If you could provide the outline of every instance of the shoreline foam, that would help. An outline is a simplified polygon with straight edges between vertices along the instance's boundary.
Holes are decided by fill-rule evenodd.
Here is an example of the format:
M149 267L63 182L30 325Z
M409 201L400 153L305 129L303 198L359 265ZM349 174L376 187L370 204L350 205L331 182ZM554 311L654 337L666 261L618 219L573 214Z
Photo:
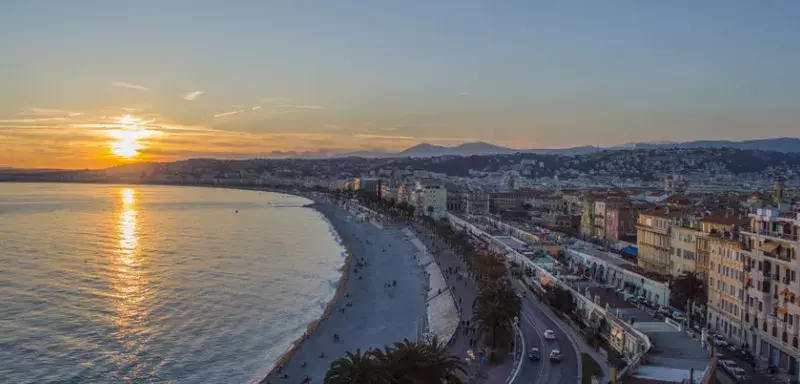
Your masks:
M342 274L336 283L337 287L333 296L327 303L323 312L319 317L308 324L303 335L293 341L289 347L276 361L273 366L257 383L262 384L268 383L268 378L277 372L278 368L285 364L302 344L319 326L329 315L333 308L341 299L346 289L351 272L352 252L344 242L339 232L340 228L336 228L326 211L319 209L321 204L327 204L333 205L333 203L318 200L312 197L299 195L283 192L278 192L268 191L274 193L279 193L306 198L315 202L302 206L313 209L321 215L324 221L328 224L333 236L336 241L344 250L345 255L343 263L341 267Z

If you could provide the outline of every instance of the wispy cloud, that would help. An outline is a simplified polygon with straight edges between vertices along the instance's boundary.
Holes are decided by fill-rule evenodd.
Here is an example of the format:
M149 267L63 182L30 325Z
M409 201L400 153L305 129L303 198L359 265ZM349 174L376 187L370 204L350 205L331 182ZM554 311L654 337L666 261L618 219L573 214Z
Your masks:
M400 140L417 140L417 138L411 136L391 135L366 134L357 134L354 136L358 138L371 139L379 139Z
M262 109L262 106L254 106L250 109L253 110L258 110Z
M116 87L118 87L132 89L140 91L147 91L150 89L144 86L130 83L121 81L115 81L110 84Z
M181 95L181 98L188 101L192 101L204 94L204 91L202 91L198 90L198 91L189 92Z
M26 107L23 112L24 115L31 116L56 117L77 117L83 114L79 112L65 110L44 108L34 107Z
M6 119L0 119L0 123L15 124L32 124L50 122L50 123L55 122L62 122L71 120L67 117L42 117L40 118L28 118Z
M283 104L278 106L287 108L303 110L321 110L325 109L324 107L316 105L299 105Z
M232 111L221 113L219 113L212 116L215 118L216 118L233 115L243 112L243 110L234 110L236 111Z

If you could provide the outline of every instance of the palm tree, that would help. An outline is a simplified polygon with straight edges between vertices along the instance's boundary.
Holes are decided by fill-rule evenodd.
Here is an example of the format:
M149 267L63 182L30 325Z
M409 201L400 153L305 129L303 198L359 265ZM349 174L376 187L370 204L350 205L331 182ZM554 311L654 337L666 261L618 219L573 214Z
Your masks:
M481 332L487 331L491 334L492 348L496 348L501 339L506 339L512 335L512 327L514 319L520 316L522 305L521 299L512 286L504 280L498 280L481 288L476 298L476 311L473 315L473 320L478 326Z
M329 384L375 384L392 383L391 375L388 371L385 366L377 362L373 357L374 351L368 351L362 354L360 349L357 349L355 353L350 352L346 352L346 357L338 359L332 362L330 367L325 376L324 383Z
M409 384L448 383L462 383L457 374L466 374L465 364L460 359L447 353L446 346L434 337L421 342L410 341L406 338L401 342L397 342L391 347L387 347L382 350L374 350L374 357L391 373L394 383Z

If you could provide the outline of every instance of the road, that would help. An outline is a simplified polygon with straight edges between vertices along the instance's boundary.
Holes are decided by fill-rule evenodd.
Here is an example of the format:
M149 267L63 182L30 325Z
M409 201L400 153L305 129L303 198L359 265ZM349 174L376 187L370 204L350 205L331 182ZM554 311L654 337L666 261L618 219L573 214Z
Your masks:
M520 293L524 293L523 298L523 308L520 323L520 328L523 334L525 349L525 356L522 367L514 383L545 383L576 384L578 379L579 354L563 330L558 327L539 307L541 305L536 297L531 293L522 284L515 280L515 285ZM559 349L563 355L563 361L556 363L550 362L546 354L555 349ZM542 353L542 359L538 361L532 361L527 358L528 352L533 347L539 348ZM556 340L545 340L543 334L547 329L555 331Z
M514 279L518 293L523 294L523 308L519 326L523 334L525 351L522 367L514 383L543 383L576 384L578 379L579 355L567 335L537 306L545 304L539 304L535 296L523 285ZM417 225L418 235L428 247L438 251L437 259L443 269L461 267L462 272L467 268L461 257L456 255L435 236L431 236L429 231L421 226ZM463 297L464 319L469 319L471 315L470 305L475 296L475 289L474 282L467 276L462 276L462 280L455 280L452 276L448 278L448 283L456 287L455 295ZM488 382L495 383L502 383L508 372L505 367L496 367L486 372L489 376ZM461 356L468 346L464 345L467 340L459 329L453 351ZM559 363L551 363L545 355L554 349L558 349L562 352L564 359ZM528 351L533 347L539 348L543 355L541 360L537 362L530 361L527 357ZM556 340L544 340L543 334L548 328L556 333Z

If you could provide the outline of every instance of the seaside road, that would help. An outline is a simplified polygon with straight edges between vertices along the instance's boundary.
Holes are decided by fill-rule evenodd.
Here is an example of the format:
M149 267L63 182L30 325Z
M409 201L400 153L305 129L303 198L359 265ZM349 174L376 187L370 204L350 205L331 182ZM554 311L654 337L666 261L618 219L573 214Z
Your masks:
M352 259L345 291L350 297L343 296L333 305L330 313L284 363L281 372L274 371L261 383L300 383L307 374L313 383L322 383L331 361L345 356L345 351L355 351L358 347L363 351L377 347L381 348L406 338L415 340L426 313L423 270L414 259L416 250L399 229L379 229L370 223L360 222L338 206L319 202L314 207L326 216L336 229L345 246L350 250ZM363 258L367 265L354 274L355 263ZM340 342L333 342L333 334L338 334ZM395 282L397 286L387 288L384 284ZM285 372L289 378L281 378Z
M457 254L439 238L422 225L413 222L413 226L416 235L430 251L434 252L434 258L438 262L448 284L453 291L456 303L460 303L462 321L470 320L470 326L473 313L472 304L476 295L476 283L469 275L467 266L462 256ZM479 362L472 362L469 371L474 372L479 370L485 374L487 378L476 378L469 383L505 383L512 369L513 359L509 358L499 365L478 367ZM451 353L461 358L465 358L470 347L470 340L478 336L465 334L465 326L459 326L456 332L453 343L448 347ZM455 270L459 269L459 273L448 273L448 270Z
M539 308L540 304L535 296L527 291L525 287L515 280L515 285L518 291L523 294L523 308L520 321L520 328L523 334L527 350L524 354L524 360L521 370L514 383L546 383L575 384L578 379L578 362L580 357L572 343L564 331L560 328ZM533 346L540 349L542 356L541 361L532 361L527 358L528 353ZM557 363L550 362L547 356L554 349L559 349L563 355L562 361ZM543 333L548 329L553 330L556 336L556 340L544 340Z

